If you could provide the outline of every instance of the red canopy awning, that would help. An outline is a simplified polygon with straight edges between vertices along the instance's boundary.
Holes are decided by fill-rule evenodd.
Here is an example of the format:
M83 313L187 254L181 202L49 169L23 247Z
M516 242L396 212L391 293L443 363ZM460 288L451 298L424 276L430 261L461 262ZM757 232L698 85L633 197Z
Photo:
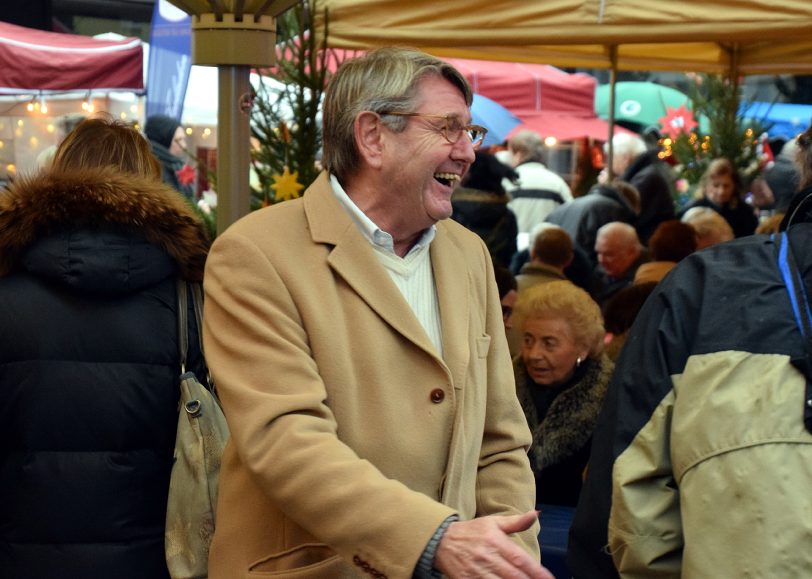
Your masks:
M533 111L579 113L585 116L594 115L594 98L597 82L595 78L583 73L572 74L548 65L448 58L443 58L457 68L468 80L474 92L492 99L516 114L520 111Z
M542 138L553 137L559 141L569 141L586 137L599 141L606 141L608 137L608 122L595 116L582 116L566 113L527 111L517 111L517 115L522 119L522 124L517 126L509 133L508 138L523 130L531 130L537 132ZM634 133L618 125L614 125L614 134L623 133Z
M32 94L65 91L104 90L143 91L143 52L141 39L129 38L118 41L97 39L85 36L42 31L0 22L0 94Z

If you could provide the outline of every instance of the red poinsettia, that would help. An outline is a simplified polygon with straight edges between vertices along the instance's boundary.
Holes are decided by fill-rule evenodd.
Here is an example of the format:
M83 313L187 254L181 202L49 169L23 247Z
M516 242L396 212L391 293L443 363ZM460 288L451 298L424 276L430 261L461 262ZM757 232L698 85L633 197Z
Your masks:
M698 125L695 119L693 112L687 109L684 104L678 108L666 107L666 115L658 120L663 130L663 134L675 140L680 134L692 132Z
M176 171L179 183L184 186L190 185L194 182L196 173L194 168L188 164L185 164L182 168Z

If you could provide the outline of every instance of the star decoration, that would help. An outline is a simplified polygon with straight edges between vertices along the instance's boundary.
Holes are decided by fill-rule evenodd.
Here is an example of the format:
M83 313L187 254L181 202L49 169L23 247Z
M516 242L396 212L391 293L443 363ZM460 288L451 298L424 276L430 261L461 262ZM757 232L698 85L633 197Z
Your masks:
M692 111L686 109L685 104L677 108L667 107L665 116L659 119L659 123L663 129L663 133L674 140L682 133L691 133L698 125Z
M282 175L276 174L273 175L274 183L270 186L275 192L276 201L283 201L300 197L299 193L305 186L298 182L298 171L294 171L291 175L286 165Z
M176 173L179 183L184 186L190 185L194 182L196 173L194 168L189 165L190 164L185 164L180 170L176 171Z

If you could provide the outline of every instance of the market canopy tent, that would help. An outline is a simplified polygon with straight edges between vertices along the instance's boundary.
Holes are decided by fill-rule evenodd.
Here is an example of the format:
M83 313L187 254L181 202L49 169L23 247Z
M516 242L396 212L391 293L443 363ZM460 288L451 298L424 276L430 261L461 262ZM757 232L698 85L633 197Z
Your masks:
M649 70L721 73L732 76L781 73L812 74L812 3L808 0L683 0L679 2L652 2L648 0L449 0L439 3L433 0L320 0L319 6L328 10L328 45L346 49L363 49L392 44L415 46L441 57L542 63L563 67L603 68L613 70ZM611 168L612 149L610 145L607 162ZM614 115L610 116L609 127L614 127Z
M586 137L598 141L606 141L608 137L608 125L606 121L596 116L579 116L571 114L537 112L539 113L527 113L522 116L523 123L515 128L509 133L508 137L512 137L518 132L524 130L531 130L539 134L542 138L553 137L559 141L571 141ZM633 132L615 124L613 134L626 133L633 134Z
M543 137L554 137L561 142L585 137L605 141L609 133L608 123L596 115L594 102L597 82L593 76L582 73L569 73L550 65L496 61L444 58L467 77L474 91L498 102L522 119L523 123L511 131L511 135L520 130L528 129L537 132ZM616 133L624 130L619 128Z
M41 31L0 22L0 94L46 94L65 91L114 90L141 92L143 88L143 53L141 40L134 38L119 40L102 40L84 36Z
M808 0L736 0L683 0L679 2L652 2L648 0L449 0L442 2L431 0L320 0L318 7L328 9L329 29L328 43L333 47L361 49L394 44L416 46L441 57L544 63L562 67L613 68L617 70L651 70L708 72L741 74L812 73L812 3Z
M590 115L594 113L593 108L596 79L590 75L581 73L571 74L549 65L479 60L443 58L467 77L474 92L495 100L508 109L521 116L521 112L542 111L572 112Z

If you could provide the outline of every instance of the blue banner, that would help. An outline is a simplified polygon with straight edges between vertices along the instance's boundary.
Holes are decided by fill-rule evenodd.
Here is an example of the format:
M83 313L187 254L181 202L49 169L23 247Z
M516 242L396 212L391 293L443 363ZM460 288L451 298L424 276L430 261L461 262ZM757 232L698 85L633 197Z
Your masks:
M167 0L156 0L151 27L147 80L146 117L156 114L167 115L180 121L191 67L191 17Z

